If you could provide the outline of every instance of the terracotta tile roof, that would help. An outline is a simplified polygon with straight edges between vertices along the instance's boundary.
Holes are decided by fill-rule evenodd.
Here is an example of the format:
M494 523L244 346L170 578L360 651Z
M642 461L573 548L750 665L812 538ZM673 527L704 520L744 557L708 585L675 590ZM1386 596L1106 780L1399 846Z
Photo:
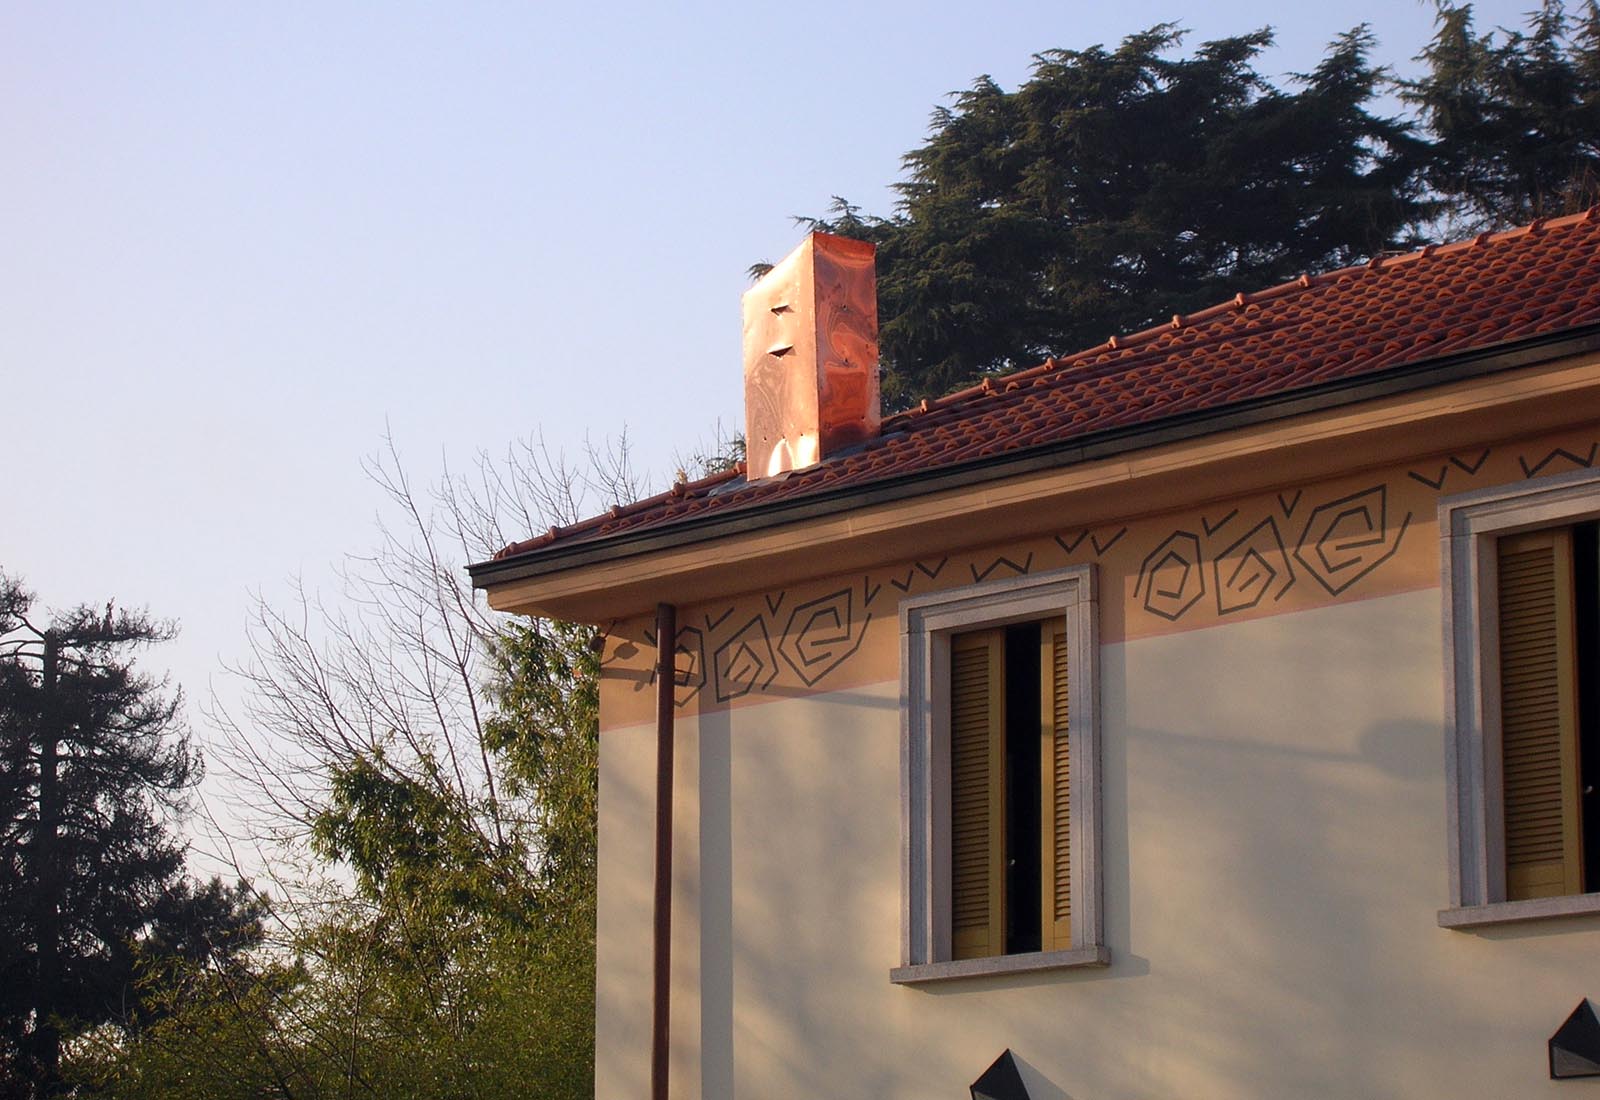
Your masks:
M666 528L692 518L758 509L774 503L1066 442L1114 429L1152 425L1190 412L1222 410L1234 405L1600 322L1600 211L1598 207L1581 214L1311 276L1235 299L1163 325L959 391L884 420L879 438L782 479L744 483L741 470L728 471L504 548L496 561L544 548L604 540L613 535Z

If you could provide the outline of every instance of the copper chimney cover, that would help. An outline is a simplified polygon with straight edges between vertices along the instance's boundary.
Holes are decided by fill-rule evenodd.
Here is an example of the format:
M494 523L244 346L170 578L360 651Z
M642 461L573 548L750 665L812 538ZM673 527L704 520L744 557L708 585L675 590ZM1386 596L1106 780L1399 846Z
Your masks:
M743 295L743 328L747 469L752 480L806 468L844 448L877 435L880 420L874 244L815 232Z

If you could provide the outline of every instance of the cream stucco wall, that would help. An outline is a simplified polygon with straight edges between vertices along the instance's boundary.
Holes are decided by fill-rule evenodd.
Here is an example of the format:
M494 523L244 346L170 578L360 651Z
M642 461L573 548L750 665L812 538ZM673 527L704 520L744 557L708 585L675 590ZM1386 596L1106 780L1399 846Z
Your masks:
M678 722L671 1083L675 1097L965 1097L967 1085L1007 1046L1024 1062L1036 1100L1123 1098L1450 1097L1600 1096L1600 1083L1547 1081L1544 1041L1583 996L1600 996L1600 925L1590 918L1466 933L1439 929L1434 915L1447 901L1439 590L1423 589L1107 645L1101 648L1105 909L1111 968L908 988L890 984L888 970L900 960L899 681L686 715ZM648 1094L653 727L629 724L602 735L597 1097Z

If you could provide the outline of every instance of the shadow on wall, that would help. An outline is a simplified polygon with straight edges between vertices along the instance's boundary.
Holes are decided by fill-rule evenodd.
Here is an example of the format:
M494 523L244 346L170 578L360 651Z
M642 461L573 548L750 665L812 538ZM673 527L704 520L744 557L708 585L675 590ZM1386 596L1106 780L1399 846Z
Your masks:
M736 901L731 951L733 962L733 1036L739 1086L758 1095L899 1096L905 1085L900 1043L882 1038L908 1034L909 1021L883 1018L889 968L898 960L900 813L898 798L898 684L834 693L783 706L732 711L732 879Z
M654 761L653 730L602 733L600 759L599 915L596 986L597 1095L646 1095L649 1090L649 1053L652 1035L648 995L653 978L650 925L653 900L653 829L654 795L653 772L638 763L642 760ZM606 934L617 913L638 926L638 935ZM614 1051L643 1051L643 1057L605 1057Z
M703 716L699 724L700 862L700 962L701 983L700 1028L701 1095L708 1098L734 1096L733 1029L734 962L733 957L732 745L728 710Z

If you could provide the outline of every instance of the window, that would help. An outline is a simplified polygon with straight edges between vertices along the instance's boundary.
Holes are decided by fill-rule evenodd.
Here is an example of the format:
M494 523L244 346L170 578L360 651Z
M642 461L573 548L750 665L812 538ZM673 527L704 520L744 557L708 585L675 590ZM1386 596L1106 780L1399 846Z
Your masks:
M1600 850L1590 836L1600 816L1592 799L1597 760L1592 727L1597 698L1585 699L1577 669L1594 669L1596 522L1591 522L1499 537L1497 544L1499 670L1507 901L1574 894L1600 888L1594 861Z
M1440 912L1440 924L1457 927L1600 911L1600 765L1600 473L1585 471L1445 498L1440 505L1447 620L1445 638L1452 817L1452 908Z
M1109 962L1100 920L1098 752L1096 718L1096 609L1093 567L1083 567L937 593L902 601L903 713L902 770L905 832L903 960L891 979L908 982Z
M954 635L951 640L950 727L952 958L960 959L1070 948L1070 815L1069 658L1064 621L1047 620Z

